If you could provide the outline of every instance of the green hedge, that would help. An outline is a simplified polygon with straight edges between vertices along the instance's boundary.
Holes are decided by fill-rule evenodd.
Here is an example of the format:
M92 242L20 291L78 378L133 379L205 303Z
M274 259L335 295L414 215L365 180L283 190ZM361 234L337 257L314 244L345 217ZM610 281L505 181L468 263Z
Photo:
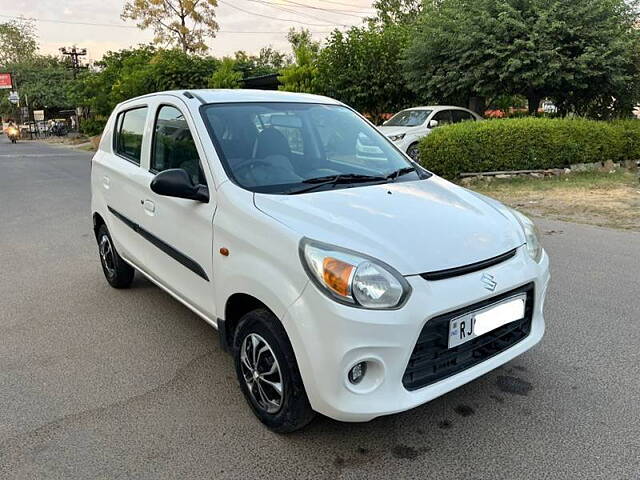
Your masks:
M566 167L572 164L596 162L610 160L615 161L640 159L640 120L628 120L611 122L577 119L522 118L490 120L478 122L467 122L438 128L420 142L421 163L426 168L445 177L453 178L462 173L476 172L556 168Z

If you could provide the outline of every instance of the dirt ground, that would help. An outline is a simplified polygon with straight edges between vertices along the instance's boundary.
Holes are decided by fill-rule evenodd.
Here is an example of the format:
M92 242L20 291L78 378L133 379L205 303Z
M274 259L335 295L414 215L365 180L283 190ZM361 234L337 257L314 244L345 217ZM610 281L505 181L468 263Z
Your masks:
M556 177L477 180L467 187L492 197L527 214L554 219L628 230L640 232L640 185L638 174L634 172L616 171L612 172L587 172L568 174Z

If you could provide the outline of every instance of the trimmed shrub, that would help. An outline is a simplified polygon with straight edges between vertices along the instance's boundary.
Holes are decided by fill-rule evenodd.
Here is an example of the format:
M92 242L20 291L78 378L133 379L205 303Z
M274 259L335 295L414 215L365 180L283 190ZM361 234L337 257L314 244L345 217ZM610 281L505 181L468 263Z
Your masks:
M640 158L640 120L631 120L608 122L580 119L555 119L530 117L518 119L502 119L462 123L438 128L420 141L421 164L426 168L444 177L453 178L463 173L495 171L561 168L578 163L589 163L609 160L618 161Z

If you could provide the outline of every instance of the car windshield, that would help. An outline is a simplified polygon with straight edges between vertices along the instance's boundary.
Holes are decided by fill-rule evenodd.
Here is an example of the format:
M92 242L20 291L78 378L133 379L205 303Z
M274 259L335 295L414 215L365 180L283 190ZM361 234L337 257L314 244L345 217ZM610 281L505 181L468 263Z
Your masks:
M303 103L272 102L268 103L232 103L205 105L201 111L227 174L241 187L256 192L282 194L291 194L375 183L415 180L427 177L428 173L416 167L380 133L351 110L343 106Z
M384 126L399 126L412 127L422 125L426 120L432 111L430 110L403 110L395 115L384 124Z

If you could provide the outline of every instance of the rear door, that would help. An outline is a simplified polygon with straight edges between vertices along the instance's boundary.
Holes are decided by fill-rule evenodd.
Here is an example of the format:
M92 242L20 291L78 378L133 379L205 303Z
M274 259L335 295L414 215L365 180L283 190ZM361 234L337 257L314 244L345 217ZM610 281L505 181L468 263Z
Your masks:
M147 242L139 235L137 228L143 217L141 202L148 187L149 175L143 160L147 155L146 129L149 106L145 103L128 106L119 111L115 120L113 138L112 153L100 156L100 171L97 188L102 189L107 206L107 223L118 253L123 257L139 267L144 266L146 253L149 247Z
M158 195L151 191L148 182L144 192L142 227L153 245L149 245L147 263L150 273L159 281L180 297L209 318L215 318L214 294L212 284L213 218L216 206L214 182L206 162L203 148L186 105L174 97L159 97L151 113L153 120L149 155L150 159L149 172L151 176L168 169L179 168L186 171L195 185L201 184L209 187L209 203Z
M458 123L468 121L475 121L476 119L471 113L465 110L452 110L453 123Z

